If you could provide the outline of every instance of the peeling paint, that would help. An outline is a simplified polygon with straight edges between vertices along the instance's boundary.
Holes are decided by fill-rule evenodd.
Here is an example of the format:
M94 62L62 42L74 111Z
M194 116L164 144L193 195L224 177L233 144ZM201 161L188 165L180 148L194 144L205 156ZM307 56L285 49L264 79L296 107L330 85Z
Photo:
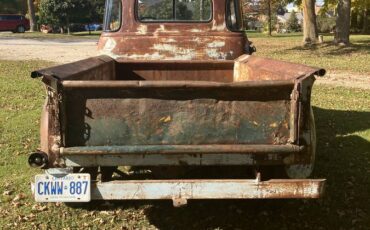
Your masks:
M194 199L261 199L312 198L318 198L322 196L324 192L324 188L325 180L320 179L312 180L271 180L260 182L255 179L240 179L204 180L178 180L174 181L158 180L130 181L118 181L103 183L98 183L92 187L92 199L99 200L139 200L146 199L150 200L157 199L167 199L172 200L175 206L186 204L187 200Z
M208 44L207 47L212 48L220 48L225 46L225 41L213 41L213 42Z
M127 54L121 55L115 55L114 59L122 58L130 60L158 60L163 59L166 57L158 52L154 52L156 53L148 54L150 53L142 54L130 54L132 55Z
M211 48L213 49L207 49L206 52L209 57L215 59L227 59L225 58L229 55L227 53L221 52L217 49L215 48Z
M195 42L197 43L200 44L202 43L202 41L199 37L195 37L197 38L194 38L190 41Z
M224 31L226 28L226 22L225 22L221 24L217 24L217 21L214 21L212 26L212 30L215 31Z
M148 34L147 33L147 29L148 31L147 25L141 24L142 25L138 26L137 30L137 34L142 35Z
M109 38L106 42L104 47L103 50L104 51L108 51L110 52L115 48L117 44L115 40L111 38Z
M153 36L158 36L160 32L161 34L161 32L164 33L162 32L173 33L180 33L180 31L178 30L167 30L165 26L165 25L162 24L158 26L160 27L156 29L153 34L155 35Z
M176 43L177 41L175 39L171 38L167 39L166 38L165 42L172 43Z
M156 50L160 52L168 52L172 55L171 59L178 60L189 60L193 59L196 53L197 52L193 49L188 49L180 48L174 45L166 44L155 44L152 49Z

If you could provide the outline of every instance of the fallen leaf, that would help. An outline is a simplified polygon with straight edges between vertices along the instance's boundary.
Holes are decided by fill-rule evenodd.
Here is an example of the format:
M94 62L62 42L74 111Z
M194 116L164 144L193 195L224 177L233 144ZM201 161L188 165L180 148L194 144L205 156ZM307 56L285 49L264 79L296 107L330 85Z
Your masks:
M111 213L107 211L101 211L100 214L107 215L111 215Z
M16 195L14 199L12 200L15 201L19 201L25 198L27 196L25 194L21 193L17 195Z
M61 202L56 202L55 205L56 207L60 207L62 204Z
M17 208L23 205L19 202L12 202L13 207Z
M3 194L4 196L8 196L12 194L14 192L10 190L6 190L8 191L4 191Z
M32 206L32 210L35 211L40 212L45 211L49 208L48 207L40 204L36 204Z

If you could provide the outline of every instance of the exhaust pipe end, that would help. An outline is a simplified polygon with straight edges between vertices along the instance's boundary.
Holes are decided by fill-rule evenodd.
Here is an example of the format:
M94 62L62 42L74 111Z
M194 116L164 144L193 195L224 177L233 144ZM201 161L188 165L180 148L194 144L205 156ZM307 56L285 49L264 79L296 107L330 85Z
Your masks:
M28 162L31 167L36 168L46 169L48 165L48 155L46 153L42 152L34 152L36 153L31 153L31 154L28 159Z

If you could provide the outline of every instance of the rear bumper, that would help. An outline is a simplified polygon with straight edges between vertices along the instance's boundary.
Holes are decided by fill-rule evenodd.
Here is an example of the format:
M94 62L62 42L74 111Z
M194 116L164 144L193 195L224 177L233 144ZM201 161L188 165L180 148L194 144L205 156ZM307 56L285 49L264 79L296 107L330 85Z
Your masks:
M258 179L254 180L233 179L231 180L158 180L124 181L117 181L92 184L91 195L92 200L153 200L162 199L173 200L175 206L180 206L186 204L187 200L196 199L284 199L288 198L301 199L310 199L319 198L323 195L325 182L325 179L280 180L258 181Z
M186 205L188 200L192 200L228 199L316 199L322 197L326 180L324 179L280 180L259 181L258 179L254 180L236 179L208 180L138 180L124 181L98 182L92 183L91 190L91 200L172 200L175 207ZM34 183L30 183L33 195L35 191Z

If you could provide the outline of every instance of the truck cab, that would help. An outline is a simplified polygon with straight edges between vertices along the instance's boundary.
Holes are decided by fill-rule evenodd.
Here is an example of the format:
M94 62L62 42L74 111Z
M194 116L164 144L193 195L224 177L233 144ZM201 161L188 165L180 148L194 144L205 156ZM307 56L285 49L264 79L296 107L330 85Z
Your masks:
M37 175L33 184L35 199L40 202L88 202L92 200L142 200L165 199L172 200L175 206L185 205L189 199L254 199L319 198L323 193L325 179L308 179L312 174L316 152L316 138L315 123L310 103L312 87L316 77L325 75L324 69L269 59L251 55L254 51L243 30L241 0L107 0L104 28L98 47L103 55L71 63L34 71L31 76L35 78L41 78L47 89L47 95L41 119L41 148L30 155L28 162L30 166L46 169L45 174ZM267 168L277 169L282 172L271 177L267 175ZM130 176L143 171L151 173L142 175L141 179ZM123 171L121 166L131 167L133 173ZM180 176L171 172L185 169L185 173ZM195 175L188 172L194 169L201 172ZM209 176L211 168L217 173ZM234 173L241 169L242 174Z
M99 49L102 53L113 57L118 60L233 60L245 53L250 54L252 51L244 30L241 4L239 0L197 0L193 1L183 0L163 0L159 1L147 0L122 1L117 0L107 0L106 5L106 13L104 25L104 31L99 42Z

